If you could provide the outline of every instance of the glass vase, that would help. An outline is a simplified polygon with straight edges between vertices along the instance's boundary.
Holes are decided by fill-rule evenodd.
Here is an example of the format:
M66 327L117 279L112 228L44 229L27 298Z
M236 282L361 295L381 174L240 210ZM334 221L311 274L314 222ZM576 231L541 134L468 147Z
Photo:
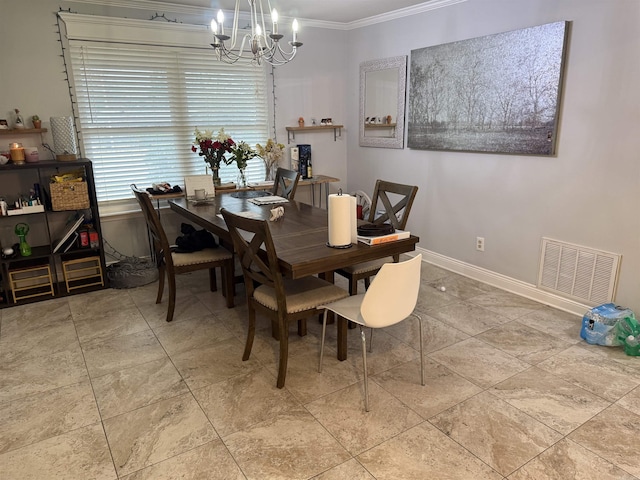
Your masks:
M214 167L212 168L212 172L213 182L214 186L219 186L221 185L221 181L219 175L219 167Z
M245 173L245 169L239 169L239 171L237 179L236 188L245 188L247 187L247 183Z
M266 163L265 164L265 181L275 181L278 165L277 163L273 163L270 165Z

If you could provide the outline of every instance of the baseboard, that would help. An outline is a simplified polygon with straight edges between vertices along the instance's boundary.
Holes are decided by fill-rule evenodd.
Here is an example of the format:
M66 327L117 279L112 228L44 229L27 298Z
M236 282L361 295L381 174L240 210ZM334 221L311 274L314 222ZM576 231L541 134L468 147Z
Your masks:
M444 269L493 286L578 316L582 317L586 311L590 310L592 307L580 303L539 289L534 285L470 264L421 248L416 248L416 253L421 253L424 261Z

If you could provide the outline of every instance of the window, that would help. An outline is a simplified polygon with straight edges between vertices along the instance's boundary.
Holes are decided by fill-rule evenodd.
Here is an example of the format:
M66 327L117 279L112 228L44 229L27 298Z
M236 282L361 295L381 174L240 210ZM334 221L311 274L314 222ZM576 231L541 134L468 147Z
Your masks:
M186 47L107 43L70 39L69 45L80 134L85 156L93 161L98 200L102 202L131 199L130 183L145 187L160 181L182 185L184 176L205 173L206 164L201 156L191 151L195 128L217 130L222 127L236 141L244 141L253 147L257 143L264 143L268 137L268 113L265 69L251 64L228 65L215 60L212 49ZM260 157L249 161L247 172L249 181L264 180L264 165ZM222 182L236 181L238 168L233 164L221 167Z

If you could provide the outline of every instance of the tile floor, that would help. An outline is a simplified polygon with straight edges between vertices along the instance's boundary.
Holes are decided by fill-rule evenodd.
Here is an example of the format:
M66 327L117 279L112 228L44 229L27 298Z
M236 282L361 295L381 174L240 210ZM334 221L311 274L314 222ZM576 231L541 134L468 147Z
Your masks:
M170 325L164 321L166 304L154 305L156 284L129 290L105 290L0 311L0 476L1 480L56 479L402 479L640 479L640 415L640 358L627 357L620 349L588 346L578 338L581 319L425 264L418 310L426 322L426 387L419 386L419 361L416 325L411 319L375 334L373 352L369 355L371 412L364 413L362 364L356 330L349 331L349 360L339 363L335 357L335 329L330 329L323 374L317 374L320 326L315 319L309 322L309 334L302 339L292 332L288 375L285 389L275 389L277 347L263 319L250 361L241 362L247 312L239 290L236 309L226 309L220 293L208 293L206 273L180 277L177 315Z

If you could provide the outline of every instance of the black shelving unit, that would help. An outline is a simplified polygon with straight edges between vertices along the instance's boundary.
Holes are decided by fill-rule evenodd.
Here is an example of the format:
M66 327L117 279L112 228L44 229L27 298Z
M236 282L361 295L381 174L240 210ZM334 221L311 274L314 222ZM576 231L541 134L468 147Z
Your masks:
M27 195L36 183L40 185L41 199L45 207L44 212L0 216L0 238L3 248L12 247L18 243L18 238L13 231L17 223L27 223L30 228L27 238L32 254L26 257L21 256L19 248L14 248L14 255L0 257L0 284L2 288L0 303L1 308L104 288L106 284L106 269L100 221L94 183L93 165L87 158L70 162L44 161L16 165L11 163L0 166L0 194L10 206L21 196ZM87 184L89 207L84 209L52 211L50 184L51 176L83 169L83 176ZM70 216L80 212L85 215L85 220L98 235L98 246L82 248L76 244L66 251L53 252L55 243L63 233ZM87 279L73 279L74 288L69 288L70 283L65 281L65 272L71 269L63 267L73 262L76 273L86 270L92 272ZM48 269L50 273L50 289L45 280ZM29 273L33 276L33 287L29 287ZM88 268L83 269L82 260L86 257ZM18 284L14 278L27 277ZM20 271L25 275L16 275Z

